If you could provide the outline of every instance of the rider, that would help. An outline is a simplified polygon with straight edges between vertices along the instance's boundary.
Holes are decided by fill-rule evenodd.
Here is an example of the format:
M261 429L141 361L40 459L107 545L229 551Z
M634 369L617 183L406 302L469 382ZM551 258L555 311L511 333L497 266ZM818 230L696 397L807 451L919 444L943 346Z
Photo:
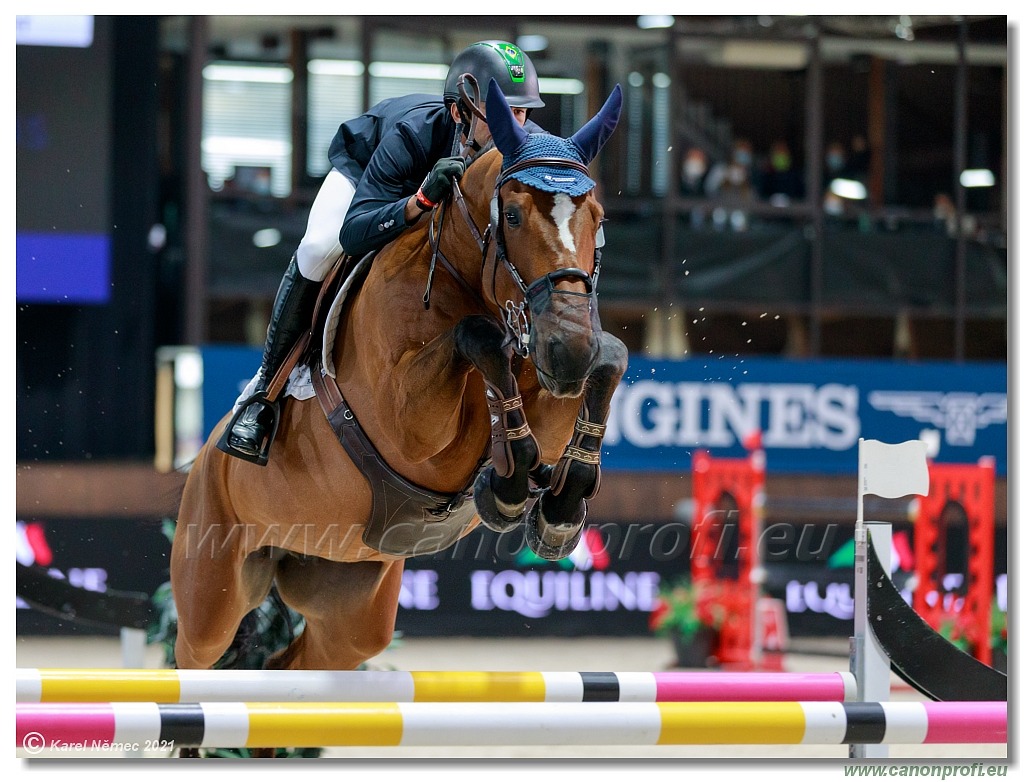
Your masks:
M327 152L332 165L312 205L305 234L287 268L274 303L261 365L251 396L232 427L216 445L228 454L259 464L265 464L274 412L258 400L300 336L309 328L321 284L343 252L356 257L384 246L447 196L465 168L465 159L452 155L457 133L477 151L491 139L484 121L477 122L473 140L466 137L472 117L459 92L459 79L464 72L472 75L480 86L481 112L489 82L493 77L506 97L517 121L531 132L544 132L527 118L530 109L545 106L539 95L538 77L531 59L513 43L490 40L471 44L453 59L445 81L443 99L425 94L384 100L362 115L340 126Z

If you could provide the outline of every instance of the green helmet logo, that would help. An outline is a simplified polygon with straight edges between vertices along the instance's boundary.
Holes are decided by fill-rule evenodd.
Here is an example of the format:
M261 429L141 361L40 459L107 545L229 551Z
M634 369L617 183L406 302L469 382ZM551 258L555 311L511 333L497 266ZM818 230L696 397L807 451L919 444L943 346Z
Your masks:
M511 44L505 43L499 44L490 44L494 49L500 53L507 67L511 80L515 83L520 83L524 81L526 70L522 51L517 47Z

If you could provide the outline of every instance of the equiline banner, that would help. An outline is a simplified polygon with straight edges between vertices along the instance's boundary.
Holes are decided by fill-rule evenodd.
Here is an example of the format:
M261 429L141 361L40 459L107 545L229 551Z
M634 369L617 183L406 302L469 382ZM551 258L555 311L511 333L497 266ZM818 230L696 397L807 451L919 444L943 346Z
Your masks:
M646 636L659 588L687 575L690 568L690 528L682 522L600 523L589 527L573 555L558 562L542 561L528 550L521 528L501 536L481 527L444 552L409 559L403 574L397 629L408 636ZM168 579L169 544L156 520L18 519L15 540L18 563L45 568L51 576L100 595L108 590L151 594ZM766 526L762 536L764 568L763 595L780 601L791 637L849 637L853 630L854 567L852 523L791 524L783 522ZM27 606L19 597L15 623L18 635L116 635L117 629L62 620ZM893 581L910 600L913 570L913 524L900 523L893 526ZM963 586L967 542L963 528L949 529L947 574L941 583L949 602ZM995 543L995 599L1001 610L1006 610L1008 558L1006 528L998 528ZM783 545L777 532L785 526L796 531L793 545Z
M604 444L603 467L612 470L688 472L693 451L702 448L719 457L744 455L743 441L751 432L760 431L769 473L852 474L857 470L856 450L859 437L893 443L922 438L938 448L935 462L975 463L983 456L996 457L998 475L1006 475L1007 443L1007 372L1006 363L902 362L898 361L754 359L719 354L682 361L653 360L632 354L626 378L615 393ZM260 364L260 352L254 349L212 346L204 348L204 425L206 434L228 409Z

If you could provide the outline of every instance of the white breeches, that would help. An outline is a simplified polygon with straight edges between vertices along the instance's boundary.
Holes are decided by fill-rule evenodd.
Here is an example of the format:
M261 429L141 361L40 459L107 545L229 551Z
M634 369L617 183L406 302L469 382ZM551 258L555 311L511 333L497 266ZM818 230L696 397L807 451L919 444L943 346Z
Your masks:
M296 251L297 265L302 275L312 281L322 281L343 252L339 238L340 231L354 195L355 187L351 181L333 167L323 182L310 210L306 231Z

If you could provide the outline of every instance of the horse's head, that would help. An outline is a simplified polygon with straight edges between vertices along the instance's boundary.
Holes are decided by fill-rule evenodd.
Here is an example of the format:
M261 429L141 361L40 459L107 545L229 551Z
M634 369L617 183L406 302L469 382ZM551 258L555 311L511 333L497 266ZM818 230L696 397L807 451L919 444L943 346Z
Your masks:
M511 331L520 338L520 349L531 357L543 387L557 397L578 396L598 359L600 326L595 289L603 211L594 194L595 183L589 176L587 166L614 131L621 109L621 88L616 87L598 114L570 138L528 133L515 121L503 94L492 79L487 92L487 120L495 145L504 156L494 189L490 220L495 245L494 266L483 286L503 309Z

